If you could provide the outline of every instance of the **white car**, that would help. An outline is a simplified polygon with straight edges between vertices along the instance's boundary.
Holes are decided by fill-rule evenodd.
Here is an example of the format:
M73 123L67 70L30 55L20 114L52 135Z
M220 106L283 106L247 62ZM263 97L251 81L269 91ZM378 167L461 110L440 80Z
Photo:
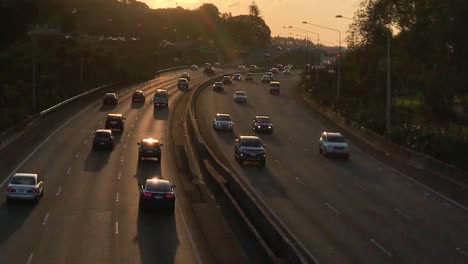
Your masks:
M7 202L14 200L28 200L37 201L43 196L44 190L44 182L42 178L36 173L15 173L11 178L6 190L6 194Z
M188 80L189 82L191 79L191 77L189 73L185 72L181 74L180 77L180 78L184 78Z
M233 76L233 80L240 81L242 80L242 77L240 73L235 73Z
M180 78L177 84L177 86L179 89L184 88L189 89L189 81L185 78Z
M234 96L234 102L239 103L246 103L247 101L247 96L245 91L237 90L239 91L235 91Z
M283 74L288 75L292 74L291 73L290 69L285 69L284 71L283 69Z
M242 70L246 70L246 66L244 65L240 65L239 64L238 69Z
M198 70L198 66L196 65L191 65L190 69L191 67L191 70L197 71Z
M321 155L328 156L335 155L344 157L345 159L349 159L349 146L345 138L340 133L336 132L330 132L324 131L319 140L319 151Z
M215 67L219 67L222 65L218 62L215 62L214 65Z
M222 130L233 131L234 127L234 124L230 115L229 114L217 113L216 116L213 121L213 128L216 130Z

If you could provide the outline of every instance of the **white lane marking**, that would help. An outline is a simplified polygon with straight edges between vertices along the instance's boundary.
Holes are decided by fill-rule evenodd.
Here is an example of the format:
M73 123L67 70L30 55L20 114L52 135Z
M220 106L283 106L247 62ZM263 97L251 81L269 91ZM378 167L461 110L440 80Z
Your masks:
M423 184L411 177L406 175L397 169L394 168L380 161L368 154L361 150L357 150L362 153L368 157L381 164L383 165L381 166L387 167L394 171L396 173L400 175L405 177L412 182L437 195L441 197L456 206L468 212L468 208L461 204L449 198L442 194Z
M31 253L28 258L27 263L28 264L30 264L32 262L33 254L34 253Z
M410 220L412 220L412 217L411 217L407 214L397 208L393 209L395 210L395 212L407 219Z
M121 158L121 162L125 161L124 160L124 156L122 154Z
M133 128L134 128L135 124L134 123L130 126Z
M339 211L327 202L326 201L325 205L336 214L338 215L341 213Z
M48 212L45 216L44 221L43 219L42 225L46 225L47 222L49 217L49 213Z
M125 143L123 148L126 149L127 144Z
M80 156L80 152L78 152L75 156L75 158L78 158Z
M203 263L199 255L199 251L193 239L186 222L178 201L176 198L176 207L178 210L185 228L186 232L187 233L193 249L194 249L195 254L199 264L201 264Z
M66 175L70 174L71 170L71 166L70 169L69 167L66 174L68 174Z
M305 183L298 177L296 177L296 180L300 182L301 184L305 185Z
M79 115L93 106L93 104L92 104L87 107L68 120L59 127L53 132L45 139L28 155L10 174L0 185L0 189L6 183L21 166L25 163L48 141L60 130L73 120Z
M468 257L468 252L467 252L460 248L457 248L457 250L458 252L466 257Z
M104 122L102 120L97 123L100 125Z
M135 120L138 120L138 117L136 117ZM141 113L140 112L140 114L141 114Z
M116 196L116 200L114 201L118 202L119 200L119 194L117 191Z
M132 132L130 131L127 136L130 137L130 136Z
M62 186L60 186L57 191L56 194L56 196L59 196L62 188Z
M115 223L115 235L118 235L119 233L119 224L117 220Z
M120 180L121 176L121 171L119 171L118 176L118 180Z
M375 241L375 240L371 238L370 241L377 247L386 254L390 257L392 257L394 256L381 245Z

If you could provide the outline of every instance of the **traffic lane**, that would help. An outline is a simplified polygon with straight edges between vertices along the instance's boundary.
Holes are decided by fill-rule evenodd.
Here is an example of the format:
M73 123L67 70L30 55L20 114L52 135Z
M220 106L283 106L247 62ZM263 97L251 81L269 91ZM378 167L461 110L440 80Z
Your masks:
M364 208L373 208L378 214L369 216L373 221L372 226L378 226L370 233L375 236L384 237L396 237L389 247L398 248L399 253L405 255L411 255L411 253L402 253L401 251L418 249L425 250L429 249L435 243L427 241L436 240L439 245L435 254L441 258L455 252L456 248L464 245L461 231L466 230L465 227L455 229L451 227L464 219L462 210L448 217L452 219L451 224L447 223L447 216L441 216L439 212L443 210L447 211L446 202L422 200L424 190L415 193L414 189L408 189L408 180L399 175L395 175L390 168L385 168L376 161L369 162L369 156L353 155L352 162L343 162L336 160L325 160L318 154L316 142L312 145L306 145L309 149L301 147L315 132L318 136L325 128L315 123L313 127L318 127L317 132L312 129L301 129L301 125L289 131L300 131L290 138L285 135L279 135L289 143L284 146L295 150L289 154L285 152L283 147L276 155L289 164L307 155L308 150L313 150L312 155L319 159L314 160L309 158L299 163L302 164L316 164L327 165L322 173L317 173L320 178L329 179L331 175L344 175L333 180L326 184L337 190L338 198L343 198L344 203L353 201L357 204L370 201ZM413 212L400 208L411 200L417 200L418 204L411 204L415 208L431 207L431 216L439 220L430 225L425 224L428 213L421 217L419 224L413 223L407 223L407 225L399 226L400 221L406 223L411 217L406 212ZM360 199L359 195L352 200L346 191L352 186L356 189L351 194L361 192L360 188L365 186L349 180L359 178L368 180L371 190L376 189L371 195L372 199ZM296 111L289 107L284 107L281 113L289 123L303 123L307 118L304 110ZM265 101L257 101L256 106L265 109L271 108L266 112L274 112L279 103L268 103L262 106ZM408 247L402 246L397 234L407 241ZM308 168L304 168L304 172L298 175L306 175L305 171L314 171L314 166ZM439 225L446 226L450 230L440 231ZM384 224L386 219L394 219L396 224L391 222ZM331 210L336 210L327 201L327 206L332 208ZM381 232L386 227L392 231ZM315 186L318 184L315 180L310 186ZM404 230L404 234L395 230ZM274 142L273 146L277 147L277 142ZM287 159L294 156L294 160ZM265 137L267 142L270 137ZM335 185L340 185L341 190ZM427 258L432 258L430 253ZM353 178L353 174L358 177Z
M290 118L294 118L294 116L301 116L294 113L286 116L288 121ZM284 107L282 111L282 114L289 111L286 111L291 108L285 107ZM305 136L305 141L301 141L303 144L303 142L307 142L307 137L310 139L310 134L314 134L312 133L308 133L308 134L306 138ZM279 104L272 103L268 103L268 105L277 107ZM282 154L281 152L280 156L286 156L291 157L291 155L284 155L284 151L282 149ZM248 90L249 97L249 98L250 103L252 98L252 94L251 92L250 94ZM248 121L247 123L242 126L244 127L248 127L246 126L250 125ZM317 130L317 135L320 135L321 130L322 132L322 127L318 132ZM263 102L257 100L255 106L259 106L256 104L259 102ZM302 130L296 129L292 131L300 131ZM304 119L299 120L303 123L304 123ZM293 137L288 139L294 141ZM300 145L298 149L302 149ZM312 148L316 148L316 146L312 146ZM295 157L294 153L291 153L293 157L294 155ZM264 98L264 96L263 94L261 99ZM244 117L249 115L242 115ZM239 124L237 124L237 129L239 126ZM276 125L276 130L278 130L278 128ZM271 151L269 148L269 155ZM328 205L333 208L329 203ZM393 212L393 210L390 210L390 212ZM233 118L236 120L237 120L235 117ZM256 90L259 91L259 89ZM218 101L220 100L218 99L217 99ZM245 119L246 118L242 119L245 120ZM326 171L325 174L326 176ZM265 185L260 185L263 186ZM253 89L252 91L254 91ZM252 115L251 113L250 115ZM291 123L293 123L292 121ZM247 132L249 132L248 130ZM285 138L287 138L286 136ZM229 139L228 141L230 141ZM289 143L288 145L290 145ZM228 151L227 149L226 151ZM269 156L271 156L270 154ZM312 167L311 169L313 169ZM335 210L334 208L333 210ZM275 133L276 135L276 132Z
M56 250L52 250L44 243L45 250L37 250L36 259L42 260L59 259L67 259L67 261L106 263L107 262L115 262L117 255L121 250L114 238L119 232L119 220L117 216L118 212L116 208L115 199L118 192L116 185L120 178L126 177L122 171L122 166L126 166L128 157L125 156L128 143L128 139L132 134L133 127L127 127L124 132L120 137L121 144L117 145L112 153L96 153L100 156L102 155L107 156L112 155L111 159L113 163L101 168L94 167L102 164L102 160L95 157L95 152L90 152L91 157L86 158L84 167L85 171L90 171L96 174L92 177L95 182L85 182L81 188L80 183L74 183L77 191L84 188L89 190L86 194L76 197L74 206L63 208L62 212L72 207L76 217L66 218L71 221L67 223L60 223L64 226L61 229L72 231L71 236L77 239L59 244L66 245L62 251ZM141 111L128 110L134 113L119 111L129 118L130 123L137 121ZM56 241L63 237L56 238L63 233L54 234L52 230L48 235L47 240ZM87 185L92 183L95 188L92 191ZM79 210L82 205L87 205L92 206ZM96 182L95 178L102 179L102 183ZM82 242L89 240L89 236L93 239L87 243ZM72 212L65 212L64 215L72 214ZM128 109L128 104L123 106ZM86 197L83 199L79 200L80 197ZM87 177L80 177L81 180Z
M27 163L24 164L20 170L45 171L49 172L46 174L47 182L46 189L52 189L59 188L55 179L61 175L68 175L71 167L59 168L59 171L54 171L53 166L60 166L60 164L67 164L67 162L63 162L58 158L63 158L68 157L73 160L71 157L79 155L80 151L74 152L73 149L73 144L79 144L83 141L79 140L66 141L72 138L68 133L73 133L76 139L77 129L73 128L65 128L66 135L62 135L60 134L51 138L51 144L44 145L40 151L29 159ZM23 239L28 235L20 235L23 234L32 234L36 230L41 230L36 227L38 223L41 223L41 218L45 218L46 213L40 212L37 217L28 217L28 221L36 223L36 225L20 225L20 221L18 219L25 219L25 213L21 211L20 218L12 214L10 209L7 218L2 218L11 221L12 217L18 220L15 221L17 227L21 226L22 228L31 227L30 230L20 233L13 229L11 225L2 225L6 229L2 229L2 233L14 234L14 235L18 234L17 239L19 241L31 241L28 239ZM92 118L87 117L83 125L77 125L80 136L90 137L90 131L82 128L87 124L94 124L88 120ZM9 243L5 246L12 248L13 252L18 248L19 243ZM38 206L41 208L49 207L48 202L44 198ZM13 262L12 254L2 254L2 256L7 256L9 260ZM101 157L100 162L95 165L105 164L105 157ZM82 144L86 144L86 138ZM61 155L55 155L58 153L64 153ZM23 254L16 254L17 256L21 256ZM98 115L90 115L94 117ZM10 238L9 241L14 240ZM51 196L46 196L47 198Z

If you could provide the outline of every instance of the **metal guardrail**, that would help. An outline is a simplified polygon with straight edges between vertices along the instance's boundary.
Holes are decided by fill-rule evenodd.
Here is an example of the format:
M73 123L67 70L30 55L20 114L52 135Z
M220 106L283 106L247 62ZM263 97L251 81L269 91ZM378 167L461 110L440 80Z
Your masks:
M22 120L16 125L8 129L0 134L0 150L7 145L13 140L24 132L25 128L36 122L39 118L44 116L65 105L82 97L100 90L104 88L109 87L117 83L110 84L106 84L85 92L72 97L38 113L28 116L26 119ZM183 69L189 67L185 65L184 66L180 66L164 69L157 71L155 75L157 75L171 71ZM141 83L142 85L146 85L149 82L147 81Z
M66 104L82 97L100 90L104 88L109 87L116 84L117 83L113 83L109 84L106 84L85 92L72 97L49 108L42 111L39 114L41 117L57 109ZM174 67L161 70L156 73L156 75L167 72L175 70L183 69L189 67L187 66L176 66L178 67ZM148 82L143 82L146 83Z
M311 253L302 245L268 206L248 183L228 168L224 163L219 160L214 152L205 141L199 130L197 121L194 112L195 107L194 102L203 89L213 82L214 78L200 85L192 94L189 100L189 106L187 109L186 134L186 149L191 169L195 174L201 174L204 172L211 175L220 186L229 192L227 195L233 197L235 203L239 205L247 219L254 229L253 233L260 234L259 239L267 242L267 251L272 252L281 260L276 259L276 263L319 263ZM200 175L196 175L196 177L203 177Z

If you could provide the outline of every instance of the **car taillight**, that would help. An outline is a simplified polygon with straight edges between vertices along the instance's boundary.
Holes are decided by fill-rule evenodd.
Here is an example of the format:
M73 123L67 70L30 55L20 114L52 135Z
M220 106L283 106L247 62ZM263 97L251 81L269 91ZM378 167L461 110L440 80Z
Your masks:
M145 192L143 193L144 197L152 197L153 194L151 193Z
M30 189L26 191L29 193L35 193L33 194L37 193L37 190L36 189Z
M17 191L13 188L9 187L6 189L6 192L15 192Z
M166 198L171 199L175 198L174 197L174 194L166 194Z

